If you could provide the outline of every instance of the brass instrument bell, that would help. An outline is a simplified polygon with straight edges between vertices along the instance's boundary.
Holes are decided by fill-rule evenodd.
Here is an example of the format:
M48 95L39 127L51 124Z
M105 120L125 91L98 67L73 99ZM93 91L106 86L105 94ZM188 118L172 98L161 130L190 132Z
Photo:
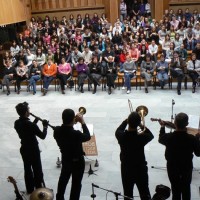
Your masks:
M145 123L145 119L144 118L148 113L148 108L146 106L142 105L140 107L139 105L136 109L136 112L140 115L141 119L141 124L139 129L138 132L140 134L144 133L146 129Z
M54 198L53 190L46 188L39 188L35 190L34 190L30 196L30 200L53 200Z
M86 112L86 108L84 107L80 107L79 109L79 113L82 115L84 115Z

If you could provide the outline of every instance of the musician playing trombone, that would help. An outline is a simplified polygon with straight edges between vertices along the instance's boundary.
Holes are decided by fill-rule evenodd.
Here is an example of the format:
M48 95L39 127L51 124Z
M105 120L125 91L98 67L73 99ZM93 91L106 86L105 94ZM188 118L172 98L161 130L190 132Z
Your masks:
M15 121L14 127L16 130L21 140L21 146L20 151L24 164L24 176L27 193L29 194L33 192L35 188L40 188L45 186L44 184L42 166L40 156L40 151L38 146L38 142L36 136L42 139L45 139L47 134L48 121L47 120L43 120L42 122L43 126L43 130L42 132L36 124L38 120L37 117L32 123L29 119L30 112L29 107L27 102L23 102L25 103L20 103L16 106L16 110L19 116L19 119Z
M148 183L149 183L148 176L148 171L147 162L145 158L144 148L147 143L151 141L154 137L150 130L145 127L144 133L139 134L137 129L141 124L141 118L138 112L132 112L128 117L128 119L124 120L120 126L117 129L115 134L121 149L120 157L121 163L121 174L122 182L124 193L124 195L128 197L133 198L133 190L135 183L137 187L140 195L141 200L150 200L151 198ZM128 128L126 131L125 129L128 124ZM125 200L129 200L126 197Z
M169 179L171 183L172 195L172 200L190 200L191 198L190 184L191 184L192 177L193 161L192 163L193 156L193 152L196 156L200 156L200 141L198 135L196 137L192 135L187 133L187 129L186 127L188 124L188 115L184 113L180 113L176 115L174 125L175 123L175 131L171 133L165 134L165 124L163 120L159 120L161 127L159 137L159 143L160 143L166 146L165 155L167 162L167 170Z

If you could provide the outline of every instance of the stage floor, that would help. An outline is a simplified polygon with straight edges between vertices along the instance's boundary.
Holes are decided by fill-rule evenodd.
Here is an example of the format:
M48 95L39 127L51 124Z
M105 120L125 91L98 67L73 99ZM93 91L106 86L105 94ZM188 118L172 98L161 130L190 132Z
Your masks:
M77 91L71 91L67 90L65 95L55 91L52 85L48 94L43 98L40 92L34 95L27 93L24 88L19 96L13 92L8 96L0 90L0 125L1 129L0 134L0 192L0 199L5 200L11 200L15 199L14 190L12 184L7 182L7 177L12 176L15 178L20 191L25 191L25 186L23 178L23 163L19 151L20 145L20 141L14 129L14 122L18 117L15 108L16 104L26 101L28 102L32 113L44 119L49 120L51 125L61 125L61 113L66 108L73 108L77 113L79 107L83 106L88 110L84 117L86 122L94 125L94 132L96 139L98 152L98 156L86 158L86 166L85 171L88 172L90 163L98 176L93 175L89 176L85 173L82 184L81 200L89 200L92 190L91 183L93 183L107 189L123 193L121 179L119 154L120 150L115 135L115 131L124 119L126 119L130 112L127 99L131 99L134 111L138 105L144 105L148 108L149 112L145 119L146 125L153 133L155 138L145 148L146 157L149 169L149 182L151 194L153 195L157 184L162 184L170 186L166 170L152 168L152 166L159 167L165 167L166 163L164 156L165 147L158 143L158 136L160 127L158 122L151 122L149 118L161 118L165 120L170 120L171 116L172 98L175 102L174 109L174 113L184 112L193 115L200 115L200 88L197 88L197 92L192 95L191 88L182 90L182 95L178 96L175 89L171 90L167 89L163 90L149 88L149 93L145 95L143 87L142 90L132 88L131 94L126 94L126 91L115 89L111 95L109 95L99 87L96 94L86 91L83 95ZM60 168L56 166L57 157L61 156L57 145L53 137L53 131L49 127L47 137L44 141L39 139L39 143L41 150L41 156L46 186L54 190L54 195L56 192L57 184L60 172ZM193 178L191 188L193 200L199 199L200 175L198 170L193 172ZM96 199L101 200L106 199L106 192L95 188ZM194 157L194 168L200 168L200 158ZM70 182L66 191L66 200L68 199L70 187ZM94 167L96 158L99 162L99 168ZM107 199L116 199L112 194L108 194ZM134 190L134 195L139 196L136 186ZM177 87L174 82L173 87ZM41 128L41 122L38 122Z

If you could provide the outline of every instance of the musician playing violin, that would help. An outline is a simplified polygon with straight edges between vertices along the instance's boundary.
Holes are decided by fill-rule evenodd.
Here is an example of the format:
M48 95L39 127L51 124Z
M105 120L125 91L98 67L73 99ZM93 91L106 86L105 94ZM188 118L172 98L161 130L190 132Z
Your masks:
M199 157L200 155L200 144L199 135L195 136L188 134L186 126L188 125L188 115L184 113L180 113L176 115L174 124L175 126L175 131L171 133L165 134L165 121L159 120L161 127L159 137L159 143L160 143L166 146L165 155L167 162L167 170L169 179L171 183L172 195L172 200L191 200L191 195L190 186L192 179L192 174L193 164L192 159L194 154Z

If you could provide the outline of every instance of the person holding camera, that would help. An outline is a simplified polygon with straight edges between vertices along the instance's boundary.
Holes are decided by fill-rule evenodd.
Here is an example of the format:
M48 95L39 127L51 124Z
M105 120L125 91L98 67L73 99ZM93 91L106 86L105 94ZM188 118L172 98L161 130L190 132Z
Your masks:
M38 119L36 118L32 123L28 117L30 116L30 110L27 102L23 102L25 103L20 103L15 107L20 119L15 120L14 127L17 132L19 137L21 140L21 146L20 151L24 165L24 176L27 193L32 193L36 188L40 188L45 186L43 178L43 173L40 155L40 151L39 149L37 137L41 139L45 139L47 134L48 121L47 120L43 120L42 122L43 126L43 131L41 131L37 125Z
M80 113L76 115L72 109L65 109L62 114L63 125L54 128L54 137L60 149L62 156L61 155L62 163L62 167L61 172L58 183L56 198L56 200L64 200L64 196L67 184L72 175L72 181L70 197L69 199L74 200L79 200L82 184L81 184L84 172L85 166L84 154L85 154L83 150L82 143L90 140L90 133L84 120L82 115ZM81 123L83 132L74 129L73 127L76 122Z
M149 189L148 171L147 162L145 158L145 154L144 149L145 145L151 141L154 137L150 130L146 126L145 128L141 124L141 119L140 115L136 112L132 112L128 117L128 119L124 120L121 124L116 130L115 135L117 139L120 146L121 151L120 155L121 165L121 175L123 188L125 197L130 197L124 199L127 200L130 198L133 198L133 190L135 183L137 187L140 195L141 200L151 200L151 197ZM137 128L140 127L144 130L139 135ZM127 124L129 129L126 130Z

